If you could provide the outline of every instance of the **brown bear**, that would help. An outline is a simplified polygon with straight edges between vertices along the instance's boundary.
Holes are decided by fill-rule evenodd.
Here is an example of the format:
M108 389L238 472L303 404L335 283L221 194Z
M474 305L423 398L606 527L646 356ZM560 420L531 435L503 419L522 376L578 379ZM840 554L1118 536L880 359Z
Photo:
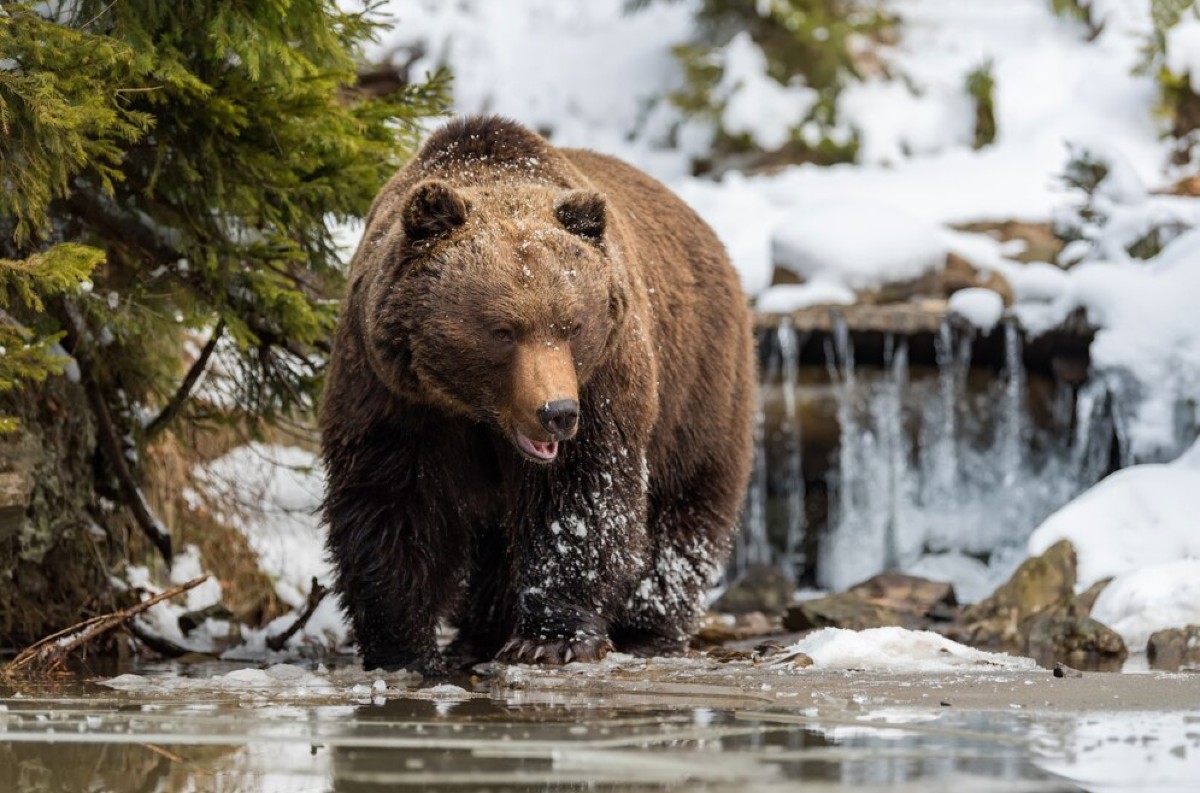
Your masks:
M321 419L327 486L324 514L340 599L353 624L365 668L445 669L434 635L440 619L458 627L455 657L555 664L599 659L612 649L643 655L681 652L703 613L705 594L728 552L749 472L756 382L751 326L746 299L720 242L704 222L665 187L629 165L595 152L558 148L514 121L477 116L448 123L380 191L354 260L325 385Z

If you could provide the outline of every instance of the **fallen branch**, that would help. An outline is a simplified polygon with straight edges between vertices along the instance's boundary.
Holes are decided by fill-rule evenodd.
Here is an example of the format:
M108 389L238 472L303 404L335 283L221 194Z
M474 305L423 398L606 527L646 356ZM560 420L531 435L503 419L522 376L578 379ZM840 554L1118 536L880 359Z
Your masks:
M109 632L147 610L158 603L193 589L206 581L209 577L205 575L178 586L173 587L127 608L105 615L96 616L44 638L25 649L0 671L0 677L12 678L36 666L37 670L46 674L60 665L77 649Z
M287 641L307 623L317 608L330 591L325 587L313 576L310 591L304 609L290 627L278 635L268 638L266 646L273 651L279 651L286 645Z

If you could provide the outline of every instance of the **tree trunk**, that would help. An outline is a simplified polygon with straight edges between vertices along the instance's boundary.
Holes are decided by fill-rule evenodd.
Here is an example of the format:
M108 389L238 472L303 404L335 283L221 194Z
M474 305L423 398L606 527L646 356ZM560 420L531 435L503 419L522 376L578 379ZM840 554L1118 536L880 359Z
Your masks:
M111 607L110 566L122 556L123 538L109 536L88 513L95 500L96 431L82 386L64 377L52 377L42 384L16 389L0 396L0 415L18 416L22 425L12 433L0 435L0 649L25 646L48 634Z

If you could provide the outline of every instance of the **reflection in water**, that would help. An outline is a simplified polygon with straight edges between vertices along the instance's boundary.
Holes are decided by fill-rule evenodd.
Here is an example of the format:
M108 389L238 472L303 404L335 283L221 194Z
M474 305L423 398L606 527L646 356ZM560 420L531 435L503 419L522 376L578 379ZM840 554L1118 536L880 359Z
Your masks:
M846 789L1069 790L1034 766L1028 722L1006 714L974 714L943 711L867 714L860 711L815 715L796 710L718 710L702 707L636 707L591 703L512 705L490 697L452 701L403 698L356 706L272 704L264 697L224 696L139 704L126 696L46 701L8 699L0 717L0 791L71 793L106 791L253 793L261 791L365 793L396 789L520 791L619 790L641 791Z

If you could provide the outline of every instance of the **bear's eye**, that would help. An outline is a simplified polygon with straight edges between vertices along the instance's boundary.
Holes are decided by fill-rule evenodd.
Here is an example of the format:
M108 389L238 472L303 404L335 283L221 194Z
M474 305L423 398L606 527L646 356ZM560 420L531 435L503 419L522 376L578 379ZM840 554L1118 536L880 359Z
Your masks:
M515 339L515 333L511 328L505 327L492 328L491 333L492 337L497 341L505 343L512 343Z
M577 322L571 326L569 333L569 338L575 338L579 336L582 331L582 323Z

